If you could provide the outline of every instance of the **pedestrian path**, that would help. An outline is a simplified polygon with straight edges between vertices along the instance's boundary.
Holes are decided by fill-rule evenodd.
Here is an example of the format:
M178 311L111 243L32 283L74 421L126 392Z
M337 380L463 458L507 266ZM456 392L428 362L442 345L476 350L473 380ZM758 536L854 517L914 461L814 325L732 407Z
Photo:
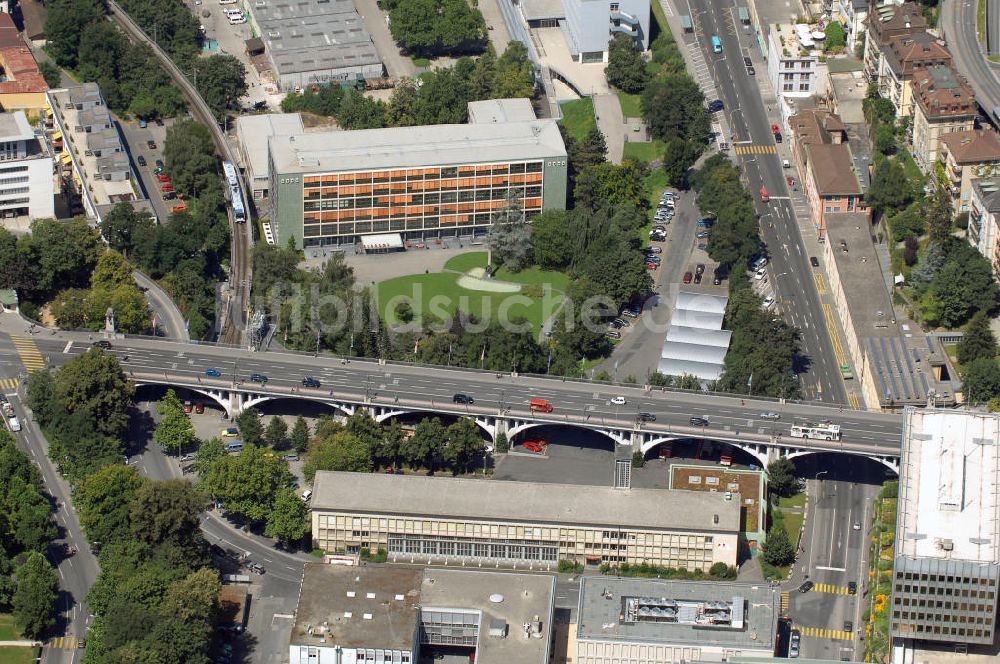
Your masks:
M796 625L792 628L799 630L803 637L822 638L834 640L853 641L853 632L844 630L831 629L827 628L809 627Z
M11 340L25 368L30 372L39 369L43 369L45 365L44 361L33 339L12 335Z
M737 155L758 154L776 154L777 150L775 145L757 145L752 144L748 145L738 145L734 146L734 150Z
M19 383L19 379L15 378L0 378L0 390L17 390Z

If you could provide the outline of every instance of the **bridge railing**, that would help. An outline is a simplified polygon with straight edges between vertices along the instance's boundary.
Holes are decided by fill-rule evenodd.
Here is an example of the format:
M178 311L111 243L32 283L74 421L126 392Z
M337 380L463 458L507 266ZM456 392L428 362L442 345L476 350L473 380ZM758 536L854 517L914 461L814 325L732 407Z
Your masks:
M763 395L749 395L701 390L695 390L669 386L648 386L632 383L601 380L583 377L566 377L542 374L524 373L516 373L520 377L597 385L614 388L647 388L651 391L666 393L713 396L779 404L784 403L842 410L844 405L818 401L775 398ZM348 362L359 362L371 365L437 369L443 369L487 376L510 376L510 372L458 366L454 365L438 365L398 360L343 355L322 351L301 351L293 349L267 350L267 355L289 355L306 358L320 357ZM241 346L217 342L192 340L188 342L163 339L172 343L242 350L246 350ZM152 339L147 335L118 335L123 338L146 340Z

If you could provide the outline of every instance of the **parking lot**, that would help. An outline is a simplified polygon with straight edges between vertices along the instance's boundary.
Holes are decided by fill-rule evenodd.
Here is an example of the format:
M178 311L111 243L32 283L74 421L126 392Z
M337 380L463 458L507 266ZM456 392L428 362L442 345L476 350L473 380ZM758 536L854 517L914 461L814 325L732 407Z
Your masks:
M163 160L163 150L168 126L173 123L174 119L167 119L161 123L149 122L145 128L140 127L139 122L135 120L130 121L120 120L119 125L134 167L140 178L144 196L149 199L159 221L163 223L169 218L172 201L165 201L161 189L163 183L159 182L154 172L157 159ZM149 141L154 141L155 148L149 147Z

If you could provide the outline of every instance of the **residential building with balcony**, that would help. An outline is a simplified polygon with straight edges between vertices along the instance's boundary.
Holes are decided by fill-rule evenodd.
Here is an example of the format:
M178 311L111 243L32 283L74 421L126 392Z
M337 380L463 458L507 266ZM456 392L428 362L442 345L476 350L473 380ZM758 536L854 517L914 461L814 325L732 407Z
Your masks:
M927 31L927 22L918 3L906 2L899 4L881 4L873 0L868 12L867 29L865 39L864 70L866 79L870 82L880 81L885 65L885 51L892 36L909 35Z
M511 108L511 114L494 123L492 114L472 113L470 123L270 136L268 140L269 218L277 243L284 247L291 237L299 248L365 243L366 236L390 236L391 244L402 247L402 241L486 234L497 212L516 200L529 219L546 209L565 208L567 180L567 154L557 123L551 119L525 120L519 109L528 103L524 100L499 100Z
M581 63L596 62L607 62L609 42L615 34L624 34L632 38L640 50L648 50L650 37L650 5L648 1L639 0L562 0L564 18L558 21L573 59ZM523 9L526 17L533 10ZM534 2L536 6L550 4Z
M957 132L943 135L940 140L941 147L939 158L944 167L956 212L965 212L969 210L969 202L972 195L972 183L978 179L1000 177L1000 135L992 129L982 129Z
M837 0L834 7L836 17L843 27L846 34L846 40L845 49L847 53L853 55L856 51L858 44L864 43L865 35L865 29L869 8L869 0Z
M936 65L915 72L913 78L913 95L915 99L912 136L913 156L924 169L928 168L938 159L941 135L973 129L978 110L972 87L949 66Z
M970 243L985 257L990 261L993 267L994 278L1000 281L1000 176L973 180L971 187L972 191L969 202L969 218L967 237Z
M54 164L46 143L37 136L29 124L23 110L10 113L0 113L0 218L27 217L34 219L54 217Z
M769 80L777 95L790 98L804 98L812 96L816 90L818 57L812 51L814 43L803 37L804 33L797 30L797 26L786 24L771 24L768 36L768 51L767 60Z
M912 80L914 72L936 65L951 66L952 56L945 46L932 35L924 32L890 37L885 52L885 65L878 82L880 95L890 100L896 109L898 116L910 116L912 112Z
M846 128L840 118L828 110L816 108L803 111L789 118L793 157L803 178L802 187L809 203L812 221L819 237L824 237L827 230L827 215L843 213L869 213L862 199L863 189L855 168L855 164L848 141Z

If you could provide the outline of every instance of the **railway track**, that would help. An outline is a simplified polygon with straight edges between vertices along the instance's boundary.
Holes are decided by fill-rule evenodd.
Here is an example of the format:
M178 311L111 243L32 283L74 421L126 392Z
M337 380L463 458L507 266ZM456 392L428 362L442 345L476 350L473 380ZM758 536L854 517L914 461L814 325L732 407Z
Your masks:
M237 223L230 210L229 222L231 233L231 250L230 295L225 304L227 311L217 313L225 320L218 339L224 343L242 344L247 317L251 279L250 255L252 243L252 228L249 223ZM188 102L192 117L209 128L218 154L225 160L236 163L235 154L229 145L213 114L193 85L170 58L114 0L108 0L109 16L133 41L144 43L151 48ZM246 206L246 183L241 181L241 188Z

